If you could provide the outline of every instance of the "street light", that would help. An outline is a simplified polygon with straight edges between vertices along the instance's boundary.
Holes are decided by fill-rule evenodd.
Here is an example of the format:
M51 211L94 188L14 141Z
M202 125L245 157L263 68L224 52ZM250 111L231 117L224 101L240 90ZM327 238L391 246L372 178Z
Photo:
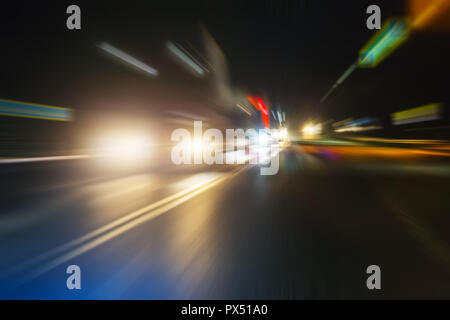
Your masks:
M354 72L358 67L363 68L374 68L393 52L397 48L408 39L410 32L410 25L407 19L392 18L387 20L383 26L369 41L364 47L360 50L358 60L354 63L345 71L320 100L321 103L325 101L332 92Z
M374 68L393 52L397 48L408 39L410 32L410 26L408 20L404 19L396 19L388 19L383 26L369 41L359 52L358 67L367 68Z

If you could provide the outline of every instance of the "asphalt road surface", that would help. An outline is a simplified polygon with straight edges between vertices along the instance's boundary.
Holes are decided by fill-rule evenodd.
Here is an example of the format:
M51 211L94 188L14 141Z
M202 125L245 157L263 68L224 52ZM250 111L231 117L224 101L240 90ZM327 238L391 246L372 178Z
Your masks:
M427 156L411 161L400 159L390 161L337 158L331 152L323 153L296 144L281 151L279 174L272 176L261 176L258 166L219 166L185 170L115 172L102 169L91 159L0 165L2 213L0 217L0 298L41 299L117 298L126 299L193 299L388 298L450 298L450 201L450 167L444 161L435 161ZM66 267L75 264L81 268L81 290L68 290ZM377 264L381 269L381 290L368 290L366 268Z

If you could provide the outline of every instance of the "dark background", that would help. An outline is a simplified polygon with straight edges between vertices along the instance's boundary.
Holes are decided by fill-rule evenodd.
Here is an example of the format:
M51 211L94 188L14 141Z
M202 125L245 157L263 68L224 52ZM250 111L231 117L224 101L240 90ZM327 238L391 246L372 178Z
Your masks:
M383 22L387 17L407 15L407 7L405 1L286 1L265 0L257 1L77 1L82 11L82 31L70 31L66 29L66 7L73 3L68 1L3 2L0 19L1 54L0 97L28 101L34 101L75 108L81 118L84 109L93 109L84 103L86 96L94 96L103 90L101 82L111 76L110 63L96 53L95 43L100 40L111 42L157 67L163 65L164 43L168 38L187 39L199 24L204 23L226 55L233 84L259 94L268 94L271 103L287 111L289 124L294 127L309 119L324 121L331 119L337 121L348 117L371 116L388 117L389 113L433 102L448 104L448 76L450 39L446 30L415 32L408 41L375 69L360 69L353 73L337 91L323 104L318 101L343 72L356 60L358 52L374 32L366 28L366 7L372 3L381 6ZM145 90L146 82L152 80L142 78L134 91ZM127 83L129 75L124 71L123 82Z

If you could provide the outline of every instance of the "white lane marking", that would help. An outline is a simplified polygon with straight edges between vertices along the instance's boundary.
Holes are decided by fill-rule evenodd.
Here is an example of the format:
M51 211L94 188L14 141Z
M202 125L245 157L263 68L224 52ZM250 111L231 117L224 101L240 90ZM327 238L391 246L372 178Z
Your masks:
M219 177L223 175L223 173L213 172L203 172L205 173L200 173L192 175L189 177L185 179L183 179L174 183L171 187L174 191L183 190L193 185L197 185L203 181L207 181L206 180L210 181Z
M70 160L85 159L97 157L94 155L69 155L67 156L60 156L38 157L16 158L14 158L0 159L0 164L10 164L21 163L40 162L51 161Z
M140 216L135 219L116 228L70 251L54 259L40 267L35 269L31 273L26 275L21 283L29 281L51 270L61 264L68 261L93 249L116 237L157 217L180 205L203 192L234 176L242 170L238 169L228 174L225 174L219 178L214 179L208 182L199 188L197 188L173 201L162 206L154 210L145 210L147 207L136 211L130 215L140 214Z
M113 229L122 225L126 225L132 220L144 215L144 217L152 214L153 210L165 205L165 211L161 212L158 209L159 214L154 214L153 212L152 218L157 216L171 209L170 202L180 198L184 200L182 202L172 202L177 204L174 207L188 200L194 196L208 189L222 181L237 174L241 169L232 171L231 173L215 176L201 183L192 186L156 202L135 211L121 218L115 220L82 236L67 243L59 246L20 264L15 266L14 268L5 272L0 275L0 279L5 278L18 273L28 268L65 251L73 248L99 236L104 233L115 231ZM47 271L47 268L46 271L40 273L28 279L30 280ZM83 247L89 244L89 243L83 245Z

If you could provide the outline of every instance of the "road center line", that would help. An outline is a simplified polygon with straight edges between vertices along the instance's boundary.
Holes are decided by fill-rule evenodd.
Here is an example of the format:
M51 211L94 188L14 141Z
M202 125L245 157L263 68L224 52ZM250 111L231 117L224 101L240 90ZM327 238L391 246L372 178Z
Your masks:
M8 273L7 276L14 274L39 263L52 256L57 255L69 249L69 251L62 255L35 269L30 274L26 275L21 283L29 281L47 272L61 264L99 246L104 243L136 227L161 215L189 200L194 197L228 179L238 174L242 169L242 167L229 173L211 179L170 196L131 213L91 232L81 237L55 248L20 265L15 267L13 272Z

